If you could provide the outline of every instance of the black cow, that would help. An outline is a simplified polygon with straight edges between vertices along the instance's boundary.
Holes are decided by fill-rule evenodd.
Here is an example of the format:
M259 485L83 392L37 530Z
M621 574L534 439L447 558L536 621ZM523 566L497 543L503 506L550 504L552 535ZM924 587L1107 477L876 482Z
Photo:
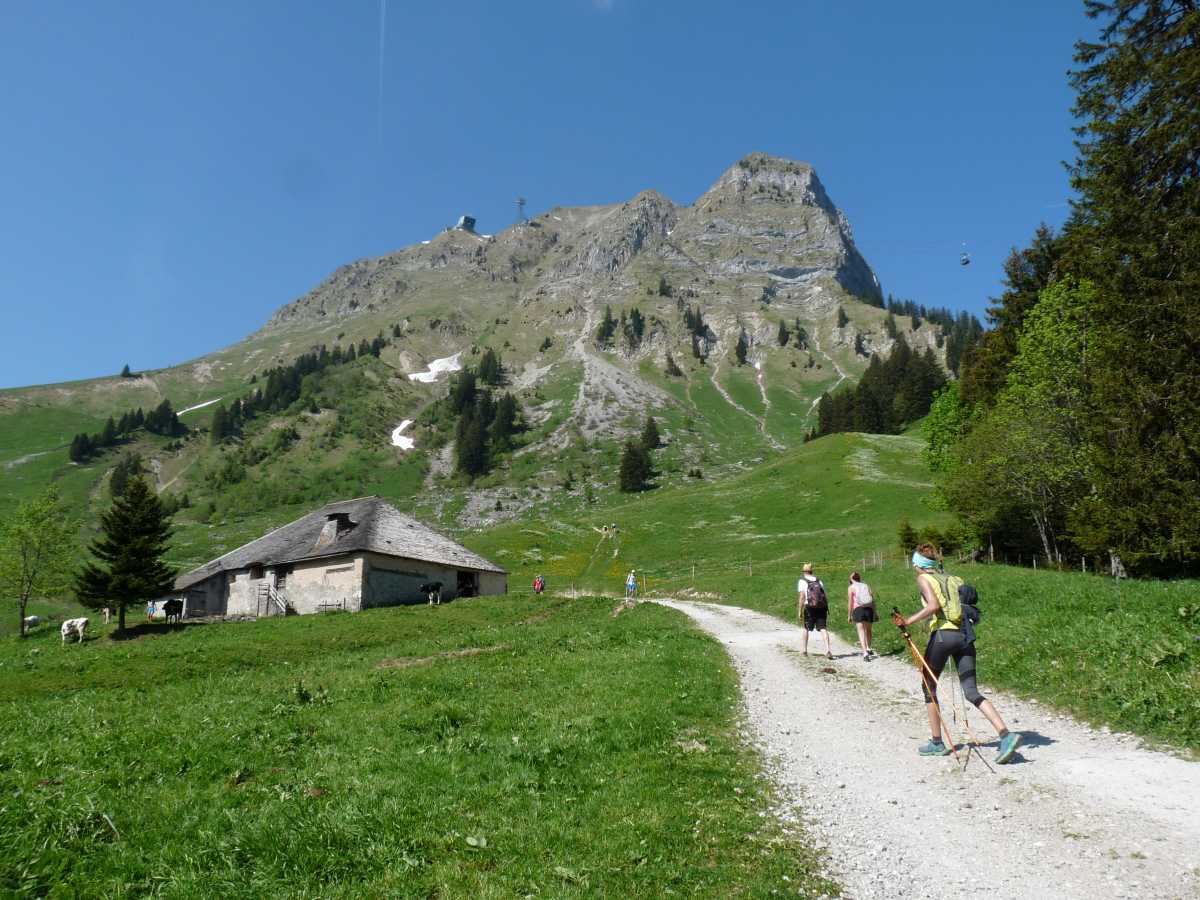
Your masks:
M437 581L427 583L420 585L418 589L427 597L428 604L433 605L440 605L441 599L441 590L443 586L443 582Z
M184 603L182 599L173 599L165 601L163 605L166 620L167 624L173 621L179 622L182 617Z

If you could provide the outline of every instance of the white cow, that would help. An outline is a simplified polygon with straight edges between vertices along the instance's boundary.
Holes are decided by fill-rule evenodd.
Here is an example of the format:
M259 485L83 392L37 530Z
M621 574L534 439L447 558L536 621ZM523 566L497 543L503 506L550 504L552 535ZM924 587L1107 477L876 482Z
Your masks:
M68 636L75 635L77 638L77 642L83 642L89 619L84 617L65 620L62 624L61 629L62 640L65 645Z
M24 625L26 629L30 629L39 625L41 621L40 617L36 615L33 615L24 617Z

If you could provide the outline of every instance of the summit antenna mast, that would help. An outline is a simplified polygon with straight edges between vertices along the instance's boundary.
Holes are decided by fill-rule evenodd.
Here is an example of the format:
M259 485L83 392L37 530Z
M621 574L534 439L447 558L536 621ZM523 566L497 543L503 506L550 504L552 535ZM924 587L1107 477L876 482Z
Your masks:
M525 214L526 198L522 196L517 198L515 202L517 209L517 224L524 224L527 220Z

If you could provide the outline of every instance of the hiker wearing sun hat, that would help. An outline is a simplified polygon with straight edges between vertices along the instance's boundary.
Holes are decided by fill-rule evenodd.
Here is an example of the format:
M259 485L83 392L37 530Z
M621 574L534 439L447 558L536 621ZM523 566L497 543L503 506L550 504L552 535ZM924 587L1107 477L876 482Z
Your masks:
M924 542L914 552L911 559L919 592L924 605L916 614L906 617L897 610L892 615L893 624L904 630L915 623L931 617L930 637L923 656L928 670L922 671L922 689L926 701L932 739L917 751L924 756L943 756L953 751L943 743L940 711L937 701L937 681L948 660L954 660L965 698L971 702L984 714L999 736L999 751L995 761L999 764L1009 762L1021 741L1020 733L1010 732L992 703L980 694L976 682L976 653L974 639L969 640L962 628L963 618L959 589L964 583L960 577L944 574L936 547Z

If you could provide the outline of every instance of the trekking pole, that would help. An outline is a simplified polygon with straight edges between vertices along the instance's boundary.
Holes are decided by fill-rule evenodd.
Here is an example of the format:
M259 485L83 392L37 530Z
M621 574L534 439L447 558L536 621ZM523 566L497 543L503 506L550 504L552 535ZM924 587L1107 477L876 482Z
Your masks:
M933 689L928 692L940 723L947 737L950 741L950 747L957 763L961 761L957 752L957 743L953 737L943 716L936 695L937 680L924 657L916 646L905 626L897 626L907 643L914 661L924 672L928 677ZM893 612L898 615L903 615L897 607L893 606Z
M968 758L972 747L984 765L994 774L995 770L987 761L980 749L980 741L970 725L966 703L966 697L964 693L963 702L964 724L971 739L971 743L968 749ZM952 659L956 679L959 678L958 667L957 662Z

